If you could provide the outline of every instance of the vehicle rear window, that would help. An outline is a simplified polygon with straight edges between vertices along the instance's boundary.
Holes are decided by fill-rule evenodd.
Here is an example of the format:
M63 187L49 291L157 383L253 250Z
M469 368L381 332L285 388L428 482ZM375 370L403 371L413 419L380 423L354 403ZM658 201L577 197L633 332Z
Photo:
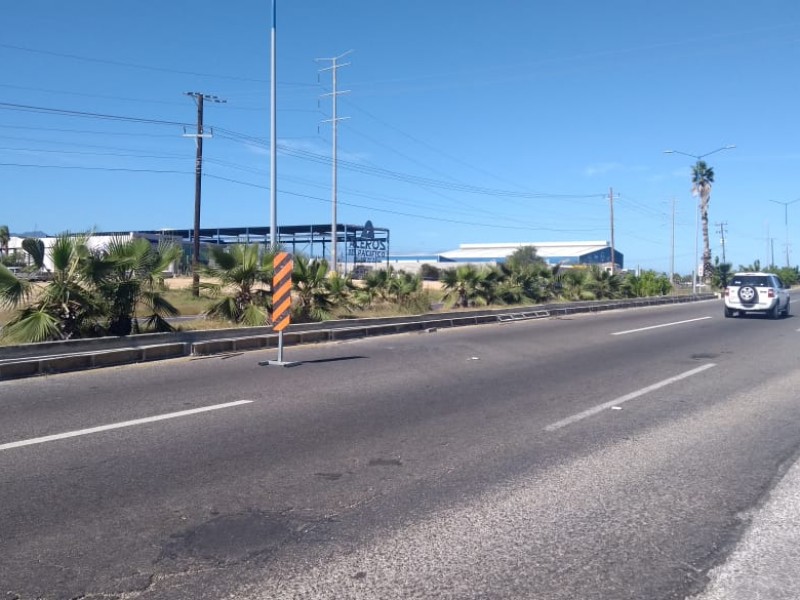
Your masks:
M730 285L737 286L747 286L766 287L770 287L771 283L769 278L765 276L737 276L732 278Z

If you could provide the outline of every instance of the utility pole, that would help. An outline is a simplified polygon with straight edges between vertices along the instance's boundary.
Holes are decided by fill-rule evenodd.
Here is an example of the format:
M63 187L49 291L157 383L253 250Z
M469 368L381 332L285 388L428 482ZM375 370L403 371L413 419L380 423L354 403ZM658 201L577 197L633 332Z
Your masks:
M331 66L322 69L318 72L331 71L332 75L332 92L328 94L323 94L322 97L331 96L332 100L332 118L321 122L330 122L332 126L332 210L331 233L331 270L337 272L337 244L338 238L337 215L337 155L338 145L337 138L338 122L350 117L338 117L337 110L337 101L338 95L349 93L349 90L339 91L337 83L337 73L339 68L350 65L350 63L339 63L338 61L354 51L350 50L340 55L330 58L320 58L316 61L331 61Z
M671 286L675 286L675 269L674 265L675 257L675 225L676 203L676 199L673 197L671 202L672 206L671 239L671 249L670 272L670 282Z
M768 200L771 202L785 206L784 207L784 218L785 229L786 263L786 267L790 267L790 245L789 238L788 215L788 206L795 203L800 201L800 198L791 201L785 202L774 200ZM774 261L772 264L774 265Z
M775 265L774 254L774 239L772 236L770 239L770 246L771 254L770 267L774 266Z
M203 116L204 112L204 100L216 103L223 103L227 102L215 96L204 94L199 92L188 92L184 93L195 100L197 107L197 130L195 134L184 133L184 137L194 137L196 141L195 195L193 235L192 270L193 281L192 286L192 293L195 297L199 297L199 285L200 281L199 268L200 241L199 237L201 206L202 167L203 147L203 138L213 136L204 132Z
M611 275L615 275L615 251L614 228L614 223L613 190L610 186L609 191L610 221L611 249Z
M726 246L725 235L726 231L725 230L726 225L727 227L727 222L715 223L716 227L717 225L719 235L721 236L722 258L722 262L726 263L726 251L725 244Z

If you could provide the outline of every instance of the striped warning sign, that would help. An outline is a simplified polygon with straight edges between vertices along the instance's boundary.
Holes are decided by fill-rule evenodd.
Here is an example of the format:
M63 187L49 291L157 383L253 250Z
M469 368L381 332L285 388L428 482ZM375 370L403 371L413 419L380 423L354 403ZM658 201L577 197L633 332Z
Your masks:
M290 323L291 309L292 301L291 296L292 282L293 262L291 254L284 252L278 252L274 258L273 293L273 302L272 325L274 331L281 331L287 327Z

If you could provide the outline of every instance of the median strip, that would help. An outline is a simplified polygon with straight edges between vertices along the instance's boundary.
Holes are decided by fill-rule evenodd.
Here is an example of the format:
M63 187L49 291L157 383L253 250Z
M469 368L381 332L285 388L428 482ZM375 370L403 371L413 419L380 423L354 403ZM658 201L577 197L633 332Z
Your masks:
M673 383L700 373L716 366L716 363L709 363L661 381L613 400L591 408L551 424L545 427L545 431L554 431L560 429L610 408L612 408Z
M241 400L227 403L181 411L105 425L79 430L2 444L0 444L0 451L55 441L107 431L187 416L252 403L254 400Z

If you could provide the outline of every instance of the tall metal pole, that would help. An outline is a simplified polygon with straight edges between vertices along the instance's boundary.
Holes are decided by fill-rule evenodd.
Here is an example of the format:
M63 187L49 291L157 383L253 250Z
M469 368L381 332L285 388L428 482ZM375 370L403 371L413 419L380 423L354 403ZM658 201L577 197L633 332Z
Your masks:
M790 267L789 244L789 240L788 217L788 204L784 204L785 212L785 229L786 251L786 267Z
M768 200L771 202L781 205L783 205L784 209L785 235L785 241L786 249L785 247L786 259L786 267L790 267L790 244L789 239L788 216L788 206L797 202L800 201L800 198L791 201L785 202L774 200Z
M699 274L699 252L698 247L699 225L700 201L699 198L695 206L695 251L694 255L693 278L692 291L693 295L697 293L697 286Z
M674 264L675 256L675 206L676 200L673 196L672 203L672 212L671 235L671 249L670 272L670 282L671 286L674 286L675 280L675 268Z
M332 125L332 183L331 200L332 208L331 231L331 270L337 271L337 241L338 237L337 214L338 192L337 174L338 134L338 121L345 119L338 117L337 104L338 95L347 93L350 91L338 91L337 74L338 68L349 65L349 63L339 64L339 60L353 51L351 50L336 57L317 59L317 61L331 61L331 66L320 71L332 70L332 92L326 95L332 96L332 119L323 122L331 121Z
M270 85L270 102L271 106L270 115L270 246L273 251L278 247L277 226L277 165L276 106L277 95L276 90L276 78L277 66L276 55L277 45L276 0L272 0L271 54Z
M611 275L615 275L615 251L614 228L614 219L613 196L613 190L610 186L609 191L610 215L610 224L611 246Z
M337 238L338 234L337 219L337 157L338 151L337 134L338 130L337 111L337 58L333 58L332 81L333 85L332 110L332 198L331 243L331 268L334 272L338 272L337 265Z

